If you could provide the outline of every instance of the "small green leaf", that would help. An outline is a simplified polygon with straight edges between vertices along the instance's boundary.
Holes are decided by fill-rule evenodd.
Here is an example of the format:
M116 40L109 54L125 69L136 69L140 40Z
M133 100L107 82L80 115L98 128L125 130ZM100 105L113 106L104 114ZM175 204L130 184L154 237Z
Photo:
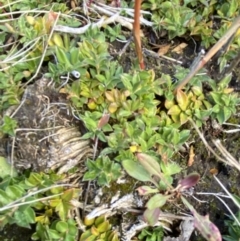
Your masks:
M133 87L131 83L132 81L131 80L133 77L131 75L127 74L122 74L121 77L122 82L127 89L132 92Z
M60 222L57 222L56 226L56 230L60 232L61 233L65 233L68 229L68 223L63 221L58 221Z
M79 60L79 49L77 48L71 48L70 51L70 61L72 65L75 65Z
M150 199L147 203L146 206L149 210L152 210L153 209L162 207L171 196L172 195L167 195L157 194L152 197Z
M160 209L158 208L154 208L156 209L146 209L143 215L143 216L145 220L149 225L154 226L157 222L159 218L160 214Z
M122 161L122 164L127 173L134 178L140 181L147 182L145 181L150 181L152 180L150 175L144 168L141 164L135 161L128 159Z
M138 191L139 195L149 195L147 194L155 193L159 192L159 190L155 188L152 188L148 186L140 186L140 187L136 189Z
M1 129L3 133L8 134L12 136L16 135L15 134L15 130L17 127L17 121L6 115L3 118L3 124L0 128L0 131Z
M155 175L161 178L161 172L159 163L152 157L149 155L142 153L137 153L137 157L139 161L141 164L145 169L151 176Z
M54 239L59 240L62 238L62 235L57 232L57 231L52 229L48 229L47 231L50 238L50 239Z
M15 211L13 216L17 225L21 227L29 228L31 227L30 225L31 223L35 223L35 213L31 207L28 207L23 210L21 209L19 209Z
M181 169L182 170L180 166L176 163L172 162L169 162L165 164L166 163L162 162L160 164L162 172L166 175L170 175L170 176L175 174L180 173Z
M0 177L3 178L4 178L9 175L10 176L11 174L14 178L15 177L17 176L17 172L15 168L11 165L8 163L7 159L1 156L0 157Z
M0 189L0 205L3 206L8 204L12 201L10 197L8 197L7 193L4 191Z
M178 105L174 105L168 110L167 114L173 116L178 116L181 112L181 110Z
M24 189L20 186L16 185L12 186L8 186L5 191L8 196L14 200L15 199L19 198L23 196L23 193L25 193Z
M57 60L58 60L60 64L64 64L64 65L66 68L67 69L71 67L72 67L72 65L69 60L67 55L63 49L59 47L56 47L56 52Z
M98 74L94 76L96 77L94 78L96 78L102 83L104 83L106 81L106 77L104 75Z
M95 179L98 175L96 172L92 171L88 171L84 174L83 179L83 181L90 181Z

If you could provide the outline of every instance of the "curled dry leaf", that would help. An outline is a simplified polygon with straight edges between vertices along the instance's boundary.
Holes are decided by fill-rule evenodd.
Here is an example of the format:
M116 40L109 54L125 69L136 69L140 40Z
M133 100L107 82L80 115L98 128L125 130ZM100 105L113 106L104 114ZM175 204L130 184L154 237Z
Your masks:
M172 52L174 52L178 54L181 54L183 52L184 48L186 48L188 44L184 43L182 43L180 44L173 49Z
M192 163L193 165L195 155L193 146L191 146L190 149L189 153L188 166L192 166Z
M98 129L102 129L101 128L108 123L110 116L110 114L108 113L104 113L100 120L99 119L98 126L97 125Z
M169 50L171 45L169 44L163 44L165 45L160 45L159 48L158 53L161 57L162 56L168 53Z
M183 191L184 190L192 187L195 186L198 182L200 178L200 175L197 173L194 173L190 174L186 177L178 182L179 186L179 190Z

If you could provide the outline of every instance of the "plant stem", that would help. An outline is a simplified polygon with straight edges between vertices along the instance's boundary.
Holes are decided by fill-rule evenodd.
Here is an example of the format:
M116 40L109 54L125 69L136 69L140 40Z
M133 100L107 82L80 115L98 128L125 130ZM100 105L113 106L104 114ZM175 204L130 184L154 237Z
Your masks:
M134 16L133 33L135 45L136 52L138 59L140 67L140 69L145 69L144 62L143 58L141 45L140 30L140 14L141 4L141 0L135 0Z
M191 70L187 76L177 85L174 91L174 93L177 93L177 91L181 90L191 79L210 59L214 56L223 45L227 43L230 38L235 34L240 26L240 16L238 16L233 23L226 33L222 36L219 40L208 52L196 65L195 68Z

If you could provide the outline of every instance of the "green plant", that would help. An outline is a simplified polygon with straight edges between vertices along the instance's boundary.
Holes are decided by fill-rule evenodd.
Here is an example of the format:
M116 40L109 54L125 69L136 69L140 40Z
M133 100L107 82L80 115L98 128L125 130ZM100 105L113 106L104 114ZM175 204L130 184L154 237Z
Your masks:
M15 130L17 126L17 121L13 119L6 115L3 118L3 123L0 127L0 131L5 134L7 134L11 136L14 136L15 134Z
M53 173L46 174L42 173L35 173L31 172L30 175L17 175L15 170L13 173L13 177L9 177L11 170L4 168L5 175L0 184L0 217L1 229L7 224L16 224L19 226L27 228L31 228L31 224L36 224L36 231L32 237L35 241L39 239L42 241L51 240L58 240L62 237L64 241L70 240L74 240L77 234L77 230L75 221L69 219L69 213L74 208L72 201L79 196L80 190L76 188L70 188L66 189L65 186L72 186L70 185L55 185L56 182L64 180L65 176L63 175L60 176Z
M60 240L67 241L75 241L77 236L78 231L76 225L76 223L74 219L69 219L66 221L59 221L59 220L52 222L50 226L46 228L42 223L38 222L36 228L36 232L31 236L32 240L49 240L56 241Z
M105 32L108 39L109 37L110 42L112 42L116 40L117 39L124 40L126 39L124 35L122 34L121 30L121 26L122 25L118 24L112 27L108 26L108 24L105 28Z
M223 239L227 241L231 241L240 240L240 227L239 223L238 223L231 218L230 220L226 220L224 223L226 224L224 225L228 227L228 235L224 235L223 238ZM239 211L236 215L237 218L240 223L240 213Z
M212 16L216 10L217 12L217 17L220 18L222 23L218 26L226 28L229 24L229 19L232 19L237 16L237 13L240 6L239 2L237 0L231 1L225 0L220 3L214 0L208 1L209 2L201 1L190 1L186 0L184 1L176 0L172 1L154 0L146 0L148 1L143 1L142 8L148 10L150 9L152 13L152 20L154 24L154 29L162 31L160 30L164 29L168 30L168 35L170 39L171 39L177 36L185 36L188 31L192 37L201 37L202 43L207 49L211 44L216 43L216 35L213 36L213 25Z
M237 94L236 93L232 93L234 89L228 88L228 85L231 79L231 75L229 75L224 78L217 85L214 81L210 82L210 84L213 90L209 93L210 97L211 103L214 103L212 108L212 112L211 116L217 119L220 124L224 123L227 119L229 119L231 115L236 113L236 107L239 103L239 99Z
M84 223L88 228L82 234L80 238L80 241L85 241L90 240L94 241L95 240L114 241L118 241L119 239L116 231L113 231L110 222L106 219L107 218L103 215L93 219L85 219Z
M116 180L120 177L121 173L121 166L117 163L116 163L111 160L106 156L102 156L104 157L100 157L93 161L92 160L88 160L86 164L88 170L84 175L83 179L84 181L95 180L97 181L98 185L102 186L105 185L109 185L112 181Z
M140 240L149 241L162 241L164 236L163 228L160 226L161 227L151 228L146 228L142 230L138 236L139 241Z
M122 162L125 170L133 177L138 180L144 182L148 182L152 183L155 187L149 186L141 186L137 189L140 195L153 195L148 201L145 205L146 209L143 215L145 220L152 226L157 222L161 214L160 208L163 208L167 201L173 198L177 198L181 194L181 199L185 206L190 209L194 217L195 224L196 228L200 231L203 236L209 240L220 241L221 239L221 235L217 227L209 220L208 216L203 216L199 215L196 211L183 196L183 192L189 188L195 185L199 180L200 176L195 173L189 175L183 179L179 181L177 186L174 188L172 185L172 175L181 171L177 165L173 166L159 162L151 156L144 153L138 153L137 155L138 161L131 160L129 159Z
M182 2L178 0L173 1L153 0L148 1L144 1L143 6L144 9L150 9L153 11L152 20L155 26L155 29L159 30L164 29L168 30L168 35L170 39L171 39L177 36L183 36L186 32L190 32L192 36L193 35L198 35L202 36L206 38L205 44L209 46L209 44L213 42L211 35L211 23L207 17L211 14L213 10L212 6L214 3L214 1L210 1L209 5L204 5L204 3L195 1L186 1ZM207 40L206 35L209 39ZM198 8L195 7L198 6Z

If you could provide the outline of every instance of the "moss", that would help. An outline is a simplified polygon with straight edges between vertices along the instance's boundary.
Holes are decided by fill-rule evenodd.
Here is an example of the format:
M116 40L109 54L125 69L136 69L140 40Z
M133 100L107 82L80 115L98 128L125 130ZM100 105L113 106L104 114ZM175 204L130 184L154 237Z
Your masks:
M110 203L112 197L116 195L119 191L120 192L120 196L123 196L132 193L136 187L136 180L132 178L129 176L126 177L125 183L119 184L115 182L113 183L111 183L110 187L104 187L103 190L103 195L102 202L106 203Z

